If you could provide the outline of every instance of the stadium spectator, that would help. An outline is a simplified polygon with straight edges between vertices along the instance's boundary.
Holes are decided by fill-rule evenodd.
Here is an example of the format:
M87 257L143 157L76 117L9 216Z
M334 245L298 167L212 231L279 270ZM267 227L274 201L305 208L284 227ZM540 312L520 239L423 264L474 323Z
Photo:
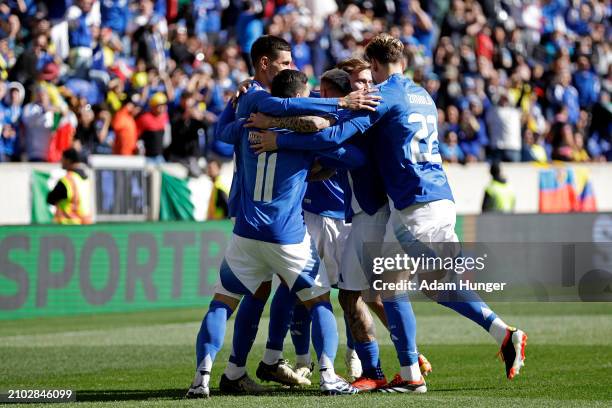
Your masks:
M134 118L139 111L138 105L139 97L138 95L132 95L116 113L113 117L111 125L115 135L114 143L112 149L112 153L118 155L133 155L137 153L138 130L136 122Z
M520 109L510 104L508 95L504 93L498 96L499 101L490 108L486 115L487 125L489 129L494 129L490 136L491 157L496 160L512 162L520 161L521 139L521 113Z
M154 93L163 92L168 99L167 108L170 117L180 108L181 92L189 91L207 114L218 114L239 83L249 75L249 46L263 32L281 36L293 45L295 65L309 75L315 87L318 75L346 58L361 57L369 39L384 31L405 43L406 74L425 86L440 109L450 111L451 124L442 123L439 130L440 142L453 127L467 160L493 160L507 149L515 160L526 131L545 136L560 118L581 134L590 156L595 160L612 160L609 101L612 84L609 38L611 9L605 2L595 0L573 1L488 1L456 0L373 2L340 2L317 0L232 1L204 0L171 2L147 0L57 0L42 2L29 0L3 2L0 6L0 78L24 85L24 102L34 101L40 85L46 88L56 125L70 120L71 97L85 97L91 106L107 102L111 115L119 114L128 94L138 94L146 107ZM3 139L3 149L9 149L11 139L26 147L25 132L11 125ZM506 123L516 106L519 113L518 127L507 128L501 139L490 125ZM197 148L207 154L212 149L221 150L224 157L232 157L231 149L220 149L215 142L202 137ZM499 148L500 140L511 136L512 149ZM490 103L507 94L509 106ZM212 119L203 126L204 134L211 135ZM541 146L550 151L552 139L547 138ZM20 152L8 154L16 160Z
M163 155L163 148L169 144L169 119L167 111L167 98L165 94L158 92L153 95L149 102L149 110L141 114L136 120L139 137L144 143L144 153L149 163L156 164L165 162Z
M49 97L46 90L41 87L37 87L34 92L33 102L26 104L23 110L22 119L22 123L24 131L24 137L25 151L28 161L33 162L43 162L47 160L47 152L54 120L54 109L50 102Z

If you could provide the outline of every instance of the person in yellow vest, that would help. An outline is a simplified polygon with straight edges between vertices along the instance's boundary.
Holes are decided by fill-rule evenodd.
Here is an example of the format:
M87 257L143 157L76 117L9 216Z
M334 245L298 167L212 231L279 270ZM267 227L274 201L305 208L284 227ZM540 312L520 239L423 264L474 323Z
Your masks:
M482 208L482 212L510 213L514 212L516 200L515 193L511 186L507 182L501 171L500 164L497 162L491 163L490 172L492 179L490 183L486 188Z
M85 166L79 161L79 154L73 147L63 152L61 161L63 170L66 170L66 175L60 179L54 189L47 194L47 203L56 206L56 212L54 218L54 222L60 224L75 225L88 224L92 224L91 205L91 190L90 183Z
M220 174L220 163L216 160L212 159L207 162L207 174L213 183L213 187L209 203L207 215L207 220L219 220L228 218L228 203L229 191L227 187L221 183Z

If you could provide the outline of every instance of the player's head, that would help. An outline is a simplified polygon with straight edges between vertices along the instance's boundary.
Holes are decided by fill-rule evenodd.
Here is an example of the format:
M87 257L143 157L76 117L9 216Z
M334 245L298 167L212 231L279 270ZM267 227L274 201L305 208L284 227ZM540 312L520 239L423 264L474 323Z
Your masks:
M404 47L401 41L387 34L379 34L368 43L365 49L365 56L371 65L372 76L375 83L379 83L385 81L391 73L403 72Z
M260 81L267 82L263 85L270 85L274 77L280 72L291 67L292 62L291 51L291 47L289 43L283 39L272 35L265 35L258 38L253 44L250 52L252 63L255 68L256 75Z
M325 98L332 98L343 97L350 93L352 89L351 86L350 75L346 72L340 69L334 68L324 73L321 77L321 84L320 86L321 96Z
M308 77L300 71L287 69L280 72L273 80L271 86L271 94L276 97L282 98L303 97L307 97L309 94Z
M341 62L336 65L336 68L340 69L348 73L350 76L352 90L362 90L371 87L373 83L371 70L368 62L358 58L352 58Z

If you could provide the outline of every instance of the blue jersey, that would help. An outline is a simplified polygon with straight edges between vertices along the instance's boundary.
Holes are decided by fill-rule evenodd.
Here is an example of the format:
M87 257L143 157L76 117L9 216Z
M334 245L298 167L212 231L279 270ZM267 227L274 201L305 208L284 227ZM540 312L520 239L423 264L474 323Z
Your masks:
M387 203L387 198L383 183L378 171L373 151L374 138L362 133L366 128L369 117L363 113L355 114L349 111L341 111L337 116L337 124L331 127L315 133L291 134L285 134L277 136L277 144L280 149L294 149L301 150L330 148L343 143L350 138L350 142L365 154L366 161L365 165L357 168L351 169L347 178L341 177L339 181L341 181L340 187L344 192L344 218L349 222L353 214L364 211L371 216Z
M377 85L383 99L377 110L369 115L371 126L368 136L375 137L374 151L379 172L383 179L386 192L397 210L401 210L416 203L422 203L445 199L454 200L443 167L438 145L437 112L435 104L425 89L399 74L394 74L382 83Z
M336 219L345 219L345 198L344 187L346 176L346 172L342 170L338 170L337 174L326 180L309 182L307 187L302 206L304 210L319 215Z
M349 137L358 132L366 132L374 154L374 159L383 183L387 195L393 202L395 208L401 210L413 204L445 199L454 200L444 171L438 145L437 118L437 110L433 101L425 89L399 74L394 74L382 83L377 85L382 99L375 112L360 112L344 117L335 125L322 131L309 135L305 135L307 139L290 135L279 135L277 142L278 148L323 148L343 142Z
M230 102L222 114L216 128L215 135L215 139L225 143L228 138L226 134L225 141L222 134L228 123L236 118L248 118L250 113L261 112L275 116L292 116L314 114L332 113L338 110L337 106L338 102L337 98L277 98L270 95L259 82L254 80L246 93L239 98L236 108L234 117L230 114L234 111ZM236 179L241 178L241 170L239 161L235 161L235 171L228 200L228 212L230 217L236 217L238 213L240 201L238 197L239 190L236 186Z
M249 140L250 129L241 127L245 120L239 120L230 125L230 140L236 145L237 159L242 169L242 174L238 181L240 205L241 211L237 214L234 233L245 238L280 244L294 244L302 242L306 231L303 219L302 202L306 188L305 179L316 155L322 155L331 159L336 166L356 167L363 164L365 158L354 146L343 146L322 151L284 151L268 152L257 156L250 147Z

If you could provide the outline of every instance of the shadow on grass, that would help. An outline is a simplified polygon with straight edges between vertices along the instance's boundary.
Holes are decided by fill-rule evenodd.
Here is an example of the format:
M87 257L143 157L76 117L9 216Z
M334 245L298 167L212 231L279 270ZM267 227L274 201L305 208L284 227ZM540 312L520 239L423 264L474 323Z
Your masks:
M76 393L76 402L82 402L105 401L143 401L151 399L168 399L177 400L184 399L186 394L186 389L163 389L161 390L78 390ZM304 389L294 390L276 387L267 389L263 393L255 394L248 394L234 395L238 397L243 396L274 396L279 397L286 396L290 397L307 396L321 396L319 389ZM222 393L217 389L211 389L211 396L229 396L233 394Z

